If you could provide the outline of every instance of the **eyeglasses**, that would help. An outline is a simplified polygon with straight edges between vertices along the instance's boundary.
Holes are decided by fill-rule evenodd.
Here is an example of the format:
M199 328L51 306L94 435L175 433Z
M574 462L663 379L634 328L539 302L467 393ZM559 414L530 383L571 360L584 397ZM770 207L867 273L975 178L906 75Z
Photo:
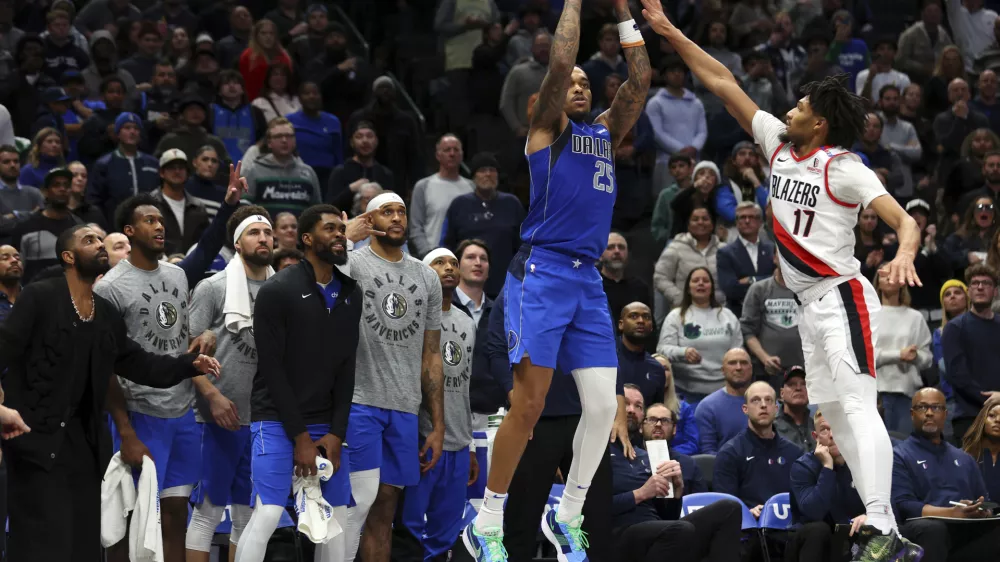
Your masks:
M987 280L980 279L976 280L971 280L968 287L976 287L991 288L994 286L994 282L991 280Z
M737 220L740 221L751 221L758 220L759 218L756 214L754 215L743 215L737 216Z
M671 418L647 417L643 422L654 426L658 425L665 426L675 424Z
M982 203L984 204L979 204L976 206L976 210L979 211L993 211L994 209L994 204L990 203Z
M946 410L946 406L941 404L918 404L911 407L914 412L922 413L928 411L935 412L933 413L943 412Z

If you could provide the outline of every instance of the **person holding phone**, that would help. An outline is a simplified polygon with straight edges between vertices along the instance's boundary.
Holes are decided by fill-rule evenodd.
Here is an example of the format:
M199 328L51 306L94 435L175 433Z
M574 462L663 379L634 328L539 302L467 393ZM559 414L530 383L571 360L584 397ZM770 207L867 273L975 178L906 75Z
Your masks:
M996 548L1000 541L1000 526L993 522L980 524L950 523L946 519L992 519L996 504L990 503L989 494L976 462L969 454L945 441L942 435L947 412L945 396L939 389L924 388L915 393L911 405L912 435L894 448L892 500L902 536L925 547L923 562L944 562L949 559L990 559L996 557Z

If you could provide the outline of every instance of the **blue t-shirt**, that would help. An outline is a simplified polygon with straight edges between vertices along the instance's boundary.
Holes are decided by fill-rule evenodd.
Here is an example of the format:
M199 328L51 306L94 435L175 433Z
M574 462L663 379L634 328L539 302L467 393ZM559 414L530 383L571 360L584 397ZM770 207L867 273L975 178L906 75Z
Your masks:
M341 290L341 282L335 275L328 284L324 285L318 282L317 285L326 302L328 311L332 311L335 306L338 297Z
M296 136L296 144L299 155L306 164L315 167L332 169L343 162L343 146L341 124L338 118L330 113L321 112L316 119L307 115L302 111L289 114L287 118L293 125Z
M857 75L863 70L870 67L871 61L869 50L865 42L857 38L853 38L843 43L835 43L830 47L831 55L828 60L834 56L836 57L834 62L844 70L849 76L849 87L853 92L856 89L855 82ZM879 94L878 92L872 92L873 96L877 99Z

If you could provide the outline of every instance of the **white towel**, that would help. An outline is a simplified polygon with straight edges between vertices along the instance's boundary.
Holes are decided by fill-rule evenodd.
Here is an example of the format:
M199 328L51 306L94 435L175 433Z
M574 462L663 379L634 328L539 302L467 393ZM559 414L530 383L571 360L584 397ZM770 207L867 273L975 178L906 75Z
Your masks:
M122 461L120 452L114 455L109 464L102 482L101 499L101 541L103 547L109 547L121 541L126 535L127 516L134 508L136 500L136 491L131 468Z
M253 321L252 312L244 262L237 252L226 266L226 293L224 307L224 325L226 329L235 334L239 334L244 329L252 328ZM266 279L275 273L273 268L268 266L266 272Z
M320 482L328 481L334 474L333 466L326 458L316 457L317 475L305 477L297 476L293 477L293 488L296 511L298 515L298 530L307 536L313 543L324 544L344 531L333 515L332 506L323 498Z
M137 499L129 529L129 557L131 562L163 562L163 551L158 486L155 464L148 456L144 456L141 475L138 482Z

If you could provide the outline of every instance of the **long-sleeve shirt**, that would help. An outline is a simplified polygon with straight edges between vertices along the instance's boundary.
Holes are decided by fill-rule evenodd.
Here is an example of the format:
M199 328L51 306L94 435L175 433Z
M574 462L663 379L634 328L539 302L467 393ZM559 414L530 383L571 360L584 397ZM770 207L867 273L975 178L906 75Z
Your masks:
M911 123L901 119L896 119L895 123L885 118L880 144L884 147L896 153L908 167L921 159L923 151L915 128Z
M685 89L681 97L676 97L663 88L647 102L646 112L653 128L658 160L667 160L673 154L686 147L694 147L700 151L707 140L707 127L704 107L701 101L690 91Z
M975 130L981 128L989 128L989 121L987 117L970 107L967 115L964 119L956 116L951 108L940 113L934 118L932 126L937 145L943 147L942 156L942 169L946 168L943 163L948 162L953 163L958 160L960 148L965 138Z
M975 58L994 42L994 22L998 16L995 11L983 8L975 12L971 12L963 5L961 0L946 0L947 15L954 34L955 41L962 53L965 64L966 71L973 71Z
M775 435L772 439L763 439L746 428L720 449L714 464L713 491L733 495L745 503L751 509L764 503L776 494L790 492L790 473L792 464L801 454L801 450L796 446L779 435Z
M923 21L918 21L899 35L898 48L894 63L897 67L911 76L916 82L921 83L925 82L944 48L954 43L943 26L938 24L936 42L932 40Z
M923 506L949 507L949 501L974 500L980 497L990 499L987 489L975 460L968 454L943 440L939 444L935 444L925 437L916 433L893 447L893 467L891 500L897 520L903 522L910 518L921 517Z
M537 93L548 68L532 58L521 62L514 66L507 75L502 87L500 95L499 109L509 128L514 132L528 127L527 112L528 100L532 94Z
M996 501L1000 496L1000 460L994 464L992 452L987 448L984 447L978 460L978 465L989 495L992 501Z
M421 257L440 245L446 216L451 203L459 196L474 192L475 187L472 181L460 176L455 179L446 179L436 173L418 181L414 186L409 213L409 222L410 238L414 255Z
M37 187L23 185L18 182L13 186L8 186L0 182L0 238L8 238L16 226L28 218L38 209L44 206L44 199Z
M642 351L637 352L629 350L622 341L620 336L617 347L619 364L618 369L619 376L624 382L637 385L640 389L645 404L649 405L663 401L666 381L663 368L648 352Z
M613 528L620 529L643 522L663 520L667 521L679 519L682 505L681 497L671 499L655 498L636 504L634 492L643 486L652 475L655 468L651 466L647 451L639 447L634 447L635 459L630 460L625 456L621 444L617 442L610 445L612 485L612 515L614 519ZM684 454L679 454L671 447L670 458L680 463L685 495L709 491L697 464L692 458Z
M901 393L910 397L923 386L920 371L930 368L933 358L933 354L930 348L931 336L927 323L919 312L907 306L884 306L880 311L878 342L876 353L877 383L879 392ZM917 358L911 362L903 362L900 357L900 350L911 345L917 345Z
M657 350L672 362L677 389L683 391L698 394L708 394L721 388L724 382L721 370L723 357L728 350L742 346L743 338L739 321L733 312L724 307L703 309L692 305L687 311L682 321L679 307L667 314L662 327ZM685 353L688 346L696 349L701 356L701 363L686 363Z
M701 401L695 410L695 421L697 426L699 438L699 453L704 454L715 454L731 439L747 428L747 416L741 411L746 399L742 396L737 396L727 393L725 388L720 388Z
M444 38L445 62L445 70L467 69L472 67L472 52L482 41L482 31L476 27L470 28L465 26L464 21L466 17L475 16L488 22L498 21L499 13L493 0L481 0L457 2L456 0L443 0L439 6L434 18L434 30Z
M721 245L717 238L713 235L708 245L702 250L698 250L696 240L689 233L681 232L666 247L656 262L654 269L654 285L667 299L670 307L676 307L680 305L683 294L683 286L690 272L697 267L707 267L714 279L718 279L717 262L717 256L718 250ZM725 294L717 284L716 289L716 297L721 302L725 302ZM687 221L686 217L680 220Z
M811 522L824 521L830 524L848 524L852 518L865 513L866 509L854 485L853 477L847 464L835 465L833 469L825 468L821 462L812 451L808 451L793 463L790 473L790 499L793 523L798 525Z
M958 409L955 413L956 418L975 417L985 403L986 397L982 395L983 391L1000 391L1000 348L997 344L1000 340L1000 315L995 315L989 320L983 319L969 311L948 322L942 333L942 346L948 378L953 388Z

